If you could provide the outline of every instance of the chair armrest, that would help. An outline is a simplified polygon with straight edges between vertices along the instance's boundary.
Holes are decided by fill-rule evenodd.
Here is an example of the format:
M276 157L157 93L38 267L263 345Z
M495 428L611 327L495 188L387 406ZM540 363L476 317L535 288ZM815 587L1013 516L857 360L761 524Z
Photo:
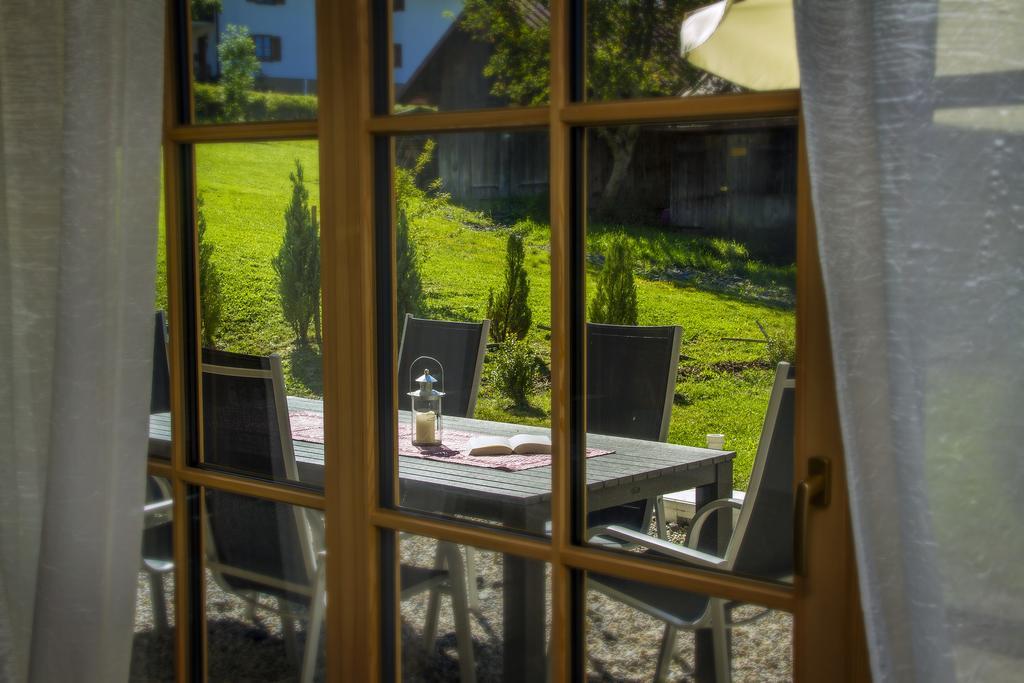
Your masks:
M144 505L144 529L154 528L171 522L173 518L173 499L166 499Z
M710 514L721 509L730 508L738 510L742 508L743 501L733 498L723 498L712 501L701 508L695 515L691 521L690 531L687 536L686 545L689 548L694 548L699 538L704 524L707 520Z
M609 525L588 529L589 536L607 536L630 542L644 547L656 553L702 567L720 569L725 567L725 560L714 555L690 548L625 527L616 525Z

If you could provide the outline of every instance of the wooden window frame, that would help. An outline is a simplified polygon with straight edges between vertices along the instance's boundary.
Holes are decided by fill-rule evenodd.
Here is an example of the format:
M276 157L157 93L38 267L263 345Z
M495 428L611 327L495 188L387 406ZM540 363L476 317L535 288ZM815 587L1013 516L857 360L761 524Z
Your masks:
M382 561L394 561L397 532L409 532L546 562L551 565L552 621L549 660L553 680L577 680L583 676L580 591L584 572L595 572L755 603L794 614L794 680L867 680L866 654L858 606L824 298L813 223L801 118L798 170L798 340L802 371L822 378L797 396L798 416L814 408L815 420L798 421L796 477L804 477L809 453L826 453L833 457L833 505L811 521L808 573L788 586L641 560L580 545L572 538L574 489L572 468L570 424L582 424L574 411L570 366L574 248L571 149L574 131L589 126L722 118L801 115L799 91L690 98L584 103L570 97L570 13L578 10L579 0L551 0L551 100L548 106L400 115L375 113L374 103L391 102L391 50L371 42L374 22L391 21L386 0L316 1L319 117L316 121L196 125L185 97L192 81L187 2L168 0L163 138L171 374L172 439L171 462L150 460L148 472L171 479L174 498L176 669L179 680L204 680L206 669L205 629L189 628L205 619L203 600L197 558L202 542L196 487L207 487L325 511L328 592L346 599L329 601L326 619L328 680L381 680L382 672L398 673L397 648L388 653L381 640L398 637L395 614L382 614L382 593L396 594L396 586L382 586ZM548 130L550 150L552 373L552 534L549 541L422 516L380 505L389 495L379 481L378 422L382 407L345 387L372 386L395 378L379 377L376 362L375 220L374 183L385 182L390 169L375 166L375 140L395 134L539 128ZM194 144L277 139L315 139L319 142L323 321L325 491L318 492L228 475L193 465L199 435L197 379L183 371L199 358L194 205ZM359 548L361 552L331 552L331 548Z

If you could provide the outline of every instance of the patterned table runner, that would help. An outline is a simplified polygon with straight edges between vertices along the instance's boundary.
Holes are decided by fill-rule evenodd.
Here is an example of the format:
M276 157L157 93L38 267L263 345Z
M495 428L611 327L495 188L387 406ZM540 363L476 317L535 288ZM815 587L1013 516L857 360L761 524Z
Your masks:
M399 455L507 471L521 471L550 465L552 458L551 454L533 455L521 455L517 454L493 456L468 456L470 438L476 435L466 432L449 429L444 430L444 442L441 446L431 447L420 447L411 445L411 430L408 424L399 423L398 436ZM297 410L289 412L293 439L316 443L324 444L322 412ZM587 448L586 457L591 458L609 454L614 451Z

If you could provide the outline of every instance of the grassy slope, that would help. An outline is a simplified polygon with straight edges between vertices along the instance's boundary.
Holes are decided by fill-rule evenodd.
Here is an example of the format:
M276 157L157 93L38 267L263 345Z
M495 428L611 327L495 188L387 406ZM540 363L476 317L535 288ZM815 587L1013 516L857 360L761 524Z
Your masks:
M219 342L226 349L254 353L280 352L284 360L289 394L319 395L319 359L314 349L292 351L292 333L281 317L271 260L280 246L283 230L283 213L290 196L289 174L297 157L304 165L311 203L318 204L319 193L316 142L295 142L205 145L197 148L197 181L206 203L207 237L217 247L213 258L222 274L225 297L223 330ZM738 487L745 488L770 389L771 371L761 362L764 345L723 341L721 337L758 337L757 319L771 331L793 331L794 312L682 282L639 278L640 324L679 324L683 326L683 357L669 437L671 442L702 445L706 432L725 432L728 447L739 452L734 479ZM470 229L450 217L432 216L420 219L411 229L420 248L428 314L472 321L484 317L489 287L499 287L504 259L505 231ZM792 270L767 267L722 244L688 238L655 228L631 229L645 272L680 266L742 276L744 280L764 285L792 281ZM518 228L528 230L527 258L534 322L529 341L546 360L549 355L550 297L548 226L522 222ZM545 424L550 410L550 392L543 388L531 400L531 409L515 414L488 387L485 375L476 417ZM614 228L595 227L591 250ZM597 267L590 266L587 289L592 291Z

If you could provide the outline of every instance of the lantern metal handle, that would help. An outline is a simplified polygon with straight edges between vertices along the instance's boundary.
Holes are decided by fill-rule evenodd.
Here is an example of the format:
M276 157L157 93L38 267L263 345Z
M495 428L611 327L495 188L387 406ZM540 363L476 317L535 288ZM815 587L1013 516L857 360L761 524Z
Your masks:
M425 355L418 357L411 363L409 371L409 385L411 386L414 380L412 376L415 372L415 368L417 367L417 363L422 360L426 360L433 361L440 370L440 385L441 383L440 391L444 392L444 371L443 364L437 359L433 357Z

